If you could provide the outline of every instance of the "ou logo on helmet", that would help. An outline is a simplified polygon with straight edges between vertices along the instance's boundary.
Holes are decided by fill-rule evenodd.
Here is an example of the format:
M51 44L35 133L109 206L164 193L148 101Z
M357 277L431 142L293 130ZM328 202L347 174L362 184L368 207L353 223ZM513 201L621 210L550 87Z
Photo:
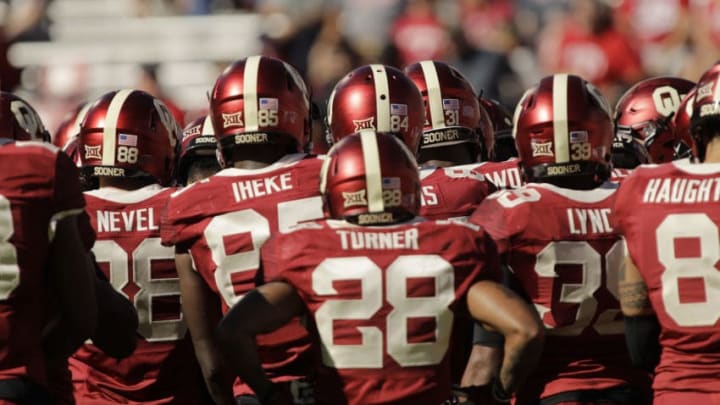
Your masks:
M667 85L656 88L653 92L652 96L653 102L657 112L667 117L668 116L676 111L679 106L681 101L681 97L677 90L673 87Z
M13 100L10 104L10 108L15 116L16 120L22 129L23 128L34 140L38 133L44 132L44 128L37 115L34 111L28 104L21 100Z
M166 129L169 137L170 145L174 148L177 140L177 136L181 131L178 125L172 114L161 100L155 99L153 102L161 121L163 125Z

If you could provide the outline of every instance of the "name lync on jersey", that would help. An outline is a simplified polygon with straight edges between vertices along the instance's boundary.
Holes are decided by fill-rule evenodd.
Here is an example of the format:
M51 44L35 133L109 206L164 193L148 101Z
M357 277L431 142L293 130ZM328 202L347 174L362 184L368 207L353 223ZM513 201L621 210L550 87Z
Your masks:
M609 218L611 214L611 208L596 208L592 209L580 208L567 208L566 210L570 234L576 235L583 234L612 233L613 231Z
M156 218L160 217L155 214L154 208L140 208L135 210L121 211L111 211L97 210L97 229L98 233L109 232L129 232L136 231L140 232L155 231L159 230L159 226Z
M235 202L240 202L245 200L264 196L293 189L292 173L283 173L283 174L254 179L237 181L232 183L232 189Z
M671 178L654 178L649 180L643 193L643 203L665 204L686 204L716 202L720 201L720 177L714 177L703 179Z
M336 234L340 237L341 247L344 250L388 250L403 249L418 250L418 229L411 228L403 231L391 232L375 232L361 231L361 232L342 230L336 230Z

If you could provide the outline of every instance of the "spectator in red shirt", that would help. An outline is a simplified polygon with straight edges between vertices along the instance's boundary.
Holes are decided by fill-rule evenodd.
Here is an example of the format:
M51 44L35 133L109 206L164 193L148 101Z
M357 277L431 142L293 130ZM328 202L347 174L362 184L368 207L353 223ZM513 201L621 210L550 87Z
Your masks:
M635 83L644 76L640 57L637 51L630 43L629 39L623 35L614 27L611 7L599 0L579 0L572 2L567 18L546 28L540 41L539 57L544 70L549 73L558 72L565 72L579 75L599 87L613 104L624 88Z

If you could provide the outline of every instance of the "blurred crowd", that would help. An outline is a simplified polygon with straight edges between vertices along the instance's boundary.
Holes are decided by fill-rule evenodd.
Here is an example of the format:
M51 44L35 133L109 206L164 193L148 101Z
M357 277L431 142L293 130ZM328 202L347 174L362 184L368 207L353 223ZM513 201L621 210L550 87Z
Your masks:
M347 0L133 0L133 12L138 16L256 13L263 17L260 35L264 54L287 60L303 74L311 87L314 99L323 105L336 81L354 67L367 63L383 63L401 68L416 61L430 59L445 61L457 67L478 90L512 108L527 87L546 74L560 71L577 74L596 84L613 104L624 90L645 77L671 75L696 80L704 67L720 57L720 0ZM52 40L49 28L52 24L45 11L54 0L4 0L0 5L1 38L3 54L12 42ZM0 62L2 90L11 91L20 83L20 72L4 58ZM141 74L144 89L156 94L162 92L150 66Z

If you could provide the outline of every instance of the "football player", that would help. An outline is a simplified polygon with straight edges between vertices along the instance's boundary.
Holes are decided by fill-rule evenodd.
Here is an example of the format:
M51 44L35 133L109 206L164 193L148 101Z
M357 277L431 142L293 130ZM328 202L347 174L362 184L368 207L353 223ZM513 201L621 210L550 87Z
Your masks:
M0 92L0 101L0 233L2 264L2 281L0 285L0 311L2 320L0 354L0 404L54 403L50 388L53 363L62 362L95 331L97 312L93 271L81 237L77 219L85 205L78 179L77 169L71 160L55 146L37 141L49 142L49 137L37 113L27 102L12 94Z
M488 161L479 166L478 171L482 173L485 177L499 189L517 188L521 186L523 182L520 172L514 140L512 136L512 116L498 101L481 96L478 99L480 105L488 114L494 132L493 152L489 157Z
M673 129L673 120L683 97L691 91L695 83L684 79L667 76L648 78L636 84L626 91L617 103L614 116L615 136L613 141L612 160L615 169L632 169L640 164L651 163L664 163L675 159L676 144L675 133ZM628 174L621 171L616 174L622 178Z
M221 315L254 288L260 263L259 250L270 235L301 221L322 218L322 203L318 191L321 160L301 152L310 139L310 105L306 86L295 69L281 60L262 56L253 56L232 63L217 79L210 97L210 114L224 169L208 179L192 184L171 197L162 226L163 244L176 246L176 262L181 285L184 312L208 388L218 404L234 404L236 396L239 404L257 404L257 398L244 380L234 382L219 353L214 332ZM294 392L296 404L303 403L311 392L306 378L313 368L310 339L298 318L278 331L257 337L265 370L286 393Z
M453 67L442 62L432 61L422 61L405 67L405 72L421 92L425 107L425 122L417 156L422 169L420 173L422 195L420 216L431 219L467 219L474 209L494 188L476 170L477 166L476 161L479 155L492 149L492 128L487 115L480 107L473 86ZM480 134L477 128L482 128Z
M699 80L693 102L690 126L697 162L680 161L654 166L639 167L620 187L615 205L616 220L627 241L626 271L620 279L619 290L622 310L625 315L627 342L634 362L655 372L653 385L655 405L684 404L720 404L720 387L717 383L720 366L717 348L720 343L719 273L716 266L719 258L720 235L718 231L720 212L717 204L720 193L720 120L720 72L710 70Z
M506 335L505 358L496 390L501 392L514 390L534 364L541 350L542 328L537 317L521 299L492 280L496 273L494 246L477 227L454 222L417 219L420 202L420 182L414 157L395 136L367 130L345 138L331 149L323 167L321 187L325 209L331 219L301 224L293 230L276 234L262 249L262 261L265 278L271 281L246 295L226 316L219 328L224 346L235 369L259 394L263 404L283 404L278 388L262 371L253 336L276 329L294 317L306 314L311 317L310 327L322 349L322 366L318 367L317 400L318 404L440 404L450 399L449 349L453 322L457 314L465 311Z
M137 90L121 90L107 93L91 104L81 124L79 139L82 166L81 170L98 179L99 189L86 192L87 210L97 235L93 250L100 267L117 291L125 295L136 307L139 323L135 337L137 348L131 356L119 361L103 353L97 345L88 343L76 353L70 361L77 403L98 404L134 402L153 403L200 403L200 375L185 324L180 313L179 285L173 263L174 251L161 245L159 227L161 213L167 199L174 189L164 187L171 182L180 130L171 114L159 99Z
M377 64L372 64L359 67L350 72L336 84L328 100L327 115L330 143L336 143L344 137L365 129L395 134L413 153L417 153L423 129L424 114L423 99L415 84L401 71L393 67Z
M609 222L617 184L608 183L613 130L609 105L596 88L578 76L558 74L546 77L525 93L515 112L514 135L527 185L519 189L499 192L486 199L471 218L471 222L478 224L497 242L499 249L512 273L512 281L532 302L547 327L546 344L538 367L517 394L516 404L642 404L648 401L649 377L645 371L633 368L624 344L623 321L617 318L619 307L616 281L620 275L624 253L623 240Z
M176 171L176 180L179 185L187 185L211 176L221 169L217 157L217 146L211 121L210 116L202 116L192 121L185 127L180 144L180 154L178 160L178 167Z

